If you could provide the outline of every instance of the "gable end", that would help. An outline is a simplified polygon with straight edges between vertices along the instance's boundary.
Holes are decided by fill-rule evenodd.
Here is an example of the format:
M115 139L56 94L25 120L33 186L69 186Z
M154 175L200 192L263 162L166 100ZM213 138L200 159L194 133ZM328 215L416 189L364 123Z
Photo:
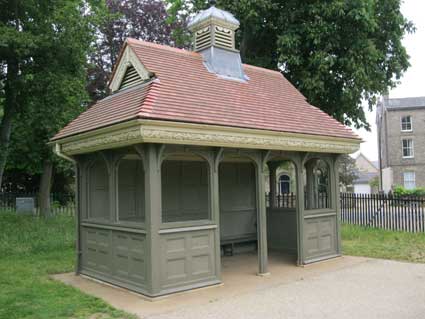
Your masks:
M128 88L135 85L140 84L150 79L153 74L147 70L133 51L130 46L126 45L115 68L115 72L114 72L109 84L109 87L112 92L115 92L119 90Z

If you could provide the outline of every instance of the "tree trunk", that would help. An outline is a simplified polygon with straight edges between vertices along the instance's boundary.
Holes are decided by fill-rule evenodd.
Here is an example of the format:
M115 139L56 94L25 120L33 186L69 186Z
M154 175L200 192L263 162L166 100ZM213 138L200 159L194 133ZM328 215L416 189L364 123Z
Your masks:
M43 172L41 178L39 189L39 201L40 215L45 217L49 217L51 213L50 198L50 194L52 182L52 178L53 166L52 162L49 160L45 160L43 164Z
M2 181L8 155L10 139L12 127L12 120L17 108L17 94L18 90L17 86L18 70L18 64L16 60L11 60L7 65L7 72L5 88L5 94L4 113L0 123L0 188L1 190Z

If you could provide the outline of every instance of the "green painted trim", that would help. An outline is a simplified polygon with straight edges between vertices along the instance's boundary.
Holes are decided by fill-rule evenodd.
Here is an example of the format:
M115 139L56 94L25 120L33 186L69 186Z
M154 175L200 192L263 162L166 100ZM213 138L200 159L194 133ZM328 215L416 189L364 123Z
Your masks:
M212 225L198 226L187 227L177 228L162 229L157 233L162 234L178 233L183 232L192 232L202 230L216 229L217 227L217 225L211 224Z
M90 222L81 222L81 226L89 227L94 228L110 230L114 230L131 233L145 234L147 233L145 230L141 229L132 228L126 227L122 227L114 225L109 225L101 224Z
M311 219L323 217L335 216L338 214L335 212L330 212L328 213L317 214L311 215L306 215L305 214L304 219Z

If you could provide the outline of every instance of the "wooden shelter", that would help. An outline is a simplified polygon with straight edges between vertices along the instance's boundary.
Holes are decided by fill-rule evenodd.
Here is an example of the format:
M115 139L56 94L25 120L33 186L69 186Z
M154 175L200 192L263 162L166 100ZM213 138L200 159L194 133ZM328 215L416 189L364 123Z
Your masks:
M352 131L307 102L305 98L278 72L243 64L234 44L234 33L240 23L230 14L213 6L195 16L190 25L194 38L194 52L131 39L126 40L110 82L111 95L95 104L60 131L51 141L58 155L74 162L77 168L78 219L77 272L153 297L221 282L221 255L236 253L238 248L249 245L258 251L258 274L268 274L268 253L270 249L296 254L299 265L339 256L341 252L339 221L338 154L356 152L361 141ZM291 161L296 177L295 206L282 208L276 206L276 166L283 161ZM265 193L265 175L269 169L271 193L267 206Z

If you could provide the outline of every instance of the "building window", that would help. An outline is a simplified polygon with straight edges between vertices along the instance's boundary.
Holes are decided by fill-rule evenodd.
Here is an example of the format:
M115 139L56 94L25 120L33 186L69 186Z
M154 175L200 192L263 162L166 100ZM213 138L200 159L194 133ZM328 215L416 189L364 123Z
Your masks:
M413 189L416 187L415 178L415 172L404 172L404 187L407 189Z
M290 178L288 175L284 174L285 175L281 175L279 179L279 189L281 194L285 194L290 193Z
M414 153L413 140L411 139L403 139L402 142L402 150L403 158L412 158L414 157Z
M412 131L412 118L409 114L409 116L405 116L401 117L401 131L406 132Z

